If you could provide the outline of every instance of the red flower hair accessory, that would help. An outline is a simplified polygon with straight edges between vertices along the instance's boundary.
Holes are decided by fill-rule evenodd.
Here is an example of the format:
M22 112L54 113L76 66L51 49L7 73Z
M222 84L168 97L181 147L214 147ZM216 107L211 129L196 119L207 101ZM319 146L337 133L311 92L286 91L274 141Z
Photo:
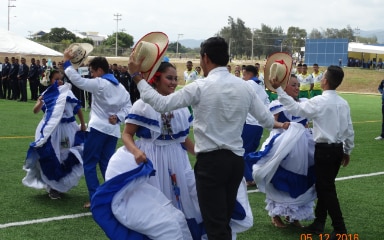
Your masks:
M156 72L150 80L148 80L148 82L150 85L154 85L156 79L161 76L161 73L160 72Z

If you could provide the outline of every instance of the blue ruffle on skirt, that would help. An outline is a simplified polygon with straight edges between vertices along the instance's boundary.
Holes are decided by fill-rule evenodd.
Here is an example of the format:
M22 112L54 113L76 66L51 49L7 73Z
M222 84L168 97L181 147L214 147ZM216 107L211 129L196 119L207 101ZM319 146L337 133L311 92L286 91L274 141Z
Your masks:
M132 170L119 175L107 181L99 187L95 193L92 197L91 202L91 208L92 214L94 219L104 231L109 238L118 240L122 239L143 240L149 239L148 237L142 234L127 228L118 221L115 217L112 211L111 205L114 195L119 191L126 185L137 178L149 176L153 176L155 172L152 163L149 159L146 163L142 163L136 168Z

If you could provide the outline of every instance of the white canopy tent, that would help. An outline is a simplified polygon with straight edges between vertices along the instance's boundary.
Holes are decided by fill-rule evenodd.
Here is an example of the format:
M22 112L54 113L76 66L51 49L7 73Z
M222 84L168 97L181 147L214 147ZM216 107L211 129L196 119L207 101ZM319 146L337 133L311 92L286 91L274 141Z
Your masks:
M54 50L32 41L20 36L16 35L16 34L0 28L0 53L4 53L24 55L28 55L49 56L63 56L63 54Z
M356 52L367 53L380 54L384 54L384 46L366 45L367 44L357 43L349 43L348 46L348 52Z

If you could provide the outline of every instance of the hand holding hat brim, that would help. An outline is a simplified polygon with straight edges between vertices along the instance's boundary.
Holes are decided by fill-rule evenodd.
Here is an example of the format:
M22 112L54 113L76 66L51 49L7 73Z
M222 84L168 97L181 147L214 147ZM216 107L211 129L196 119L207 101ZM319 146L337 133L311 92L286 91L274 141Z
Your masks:
M145 60L145 56L141 57L141 59L137 59L137 58L133 51L130 56L129 58L128 65L128 70L129 74L133 75L134 74L140 72L141 67L144 60ZM146 78L146 75L149 73L143 73L140 78L136 77L135 77L131 80L134 80L136 84L141 80Z
M141 59L138 59L135 54L135 51L132 51L132 53L130 55L128 63L128 72L131 74L133 74L140 71L141 66L145 58L145 56L142 56Z
M63 57L64 55L64 61L71 60L74 56L72 50L73 49L67 48L64 52Z
M271 86L275 89L279 88L281 85L281 80L280 82L277 76L274 77L269 80L271 84Z
M290 77L290 73L292 68L292 64L293 62L292 58L289 54L281 52L277 52L269 56L266 63L264 71L264 75L265 83L266 88L273 92L276 92L276 87L273 86L272 83L279 87L285 88ZM277 64L281 64L278 67ZM271 69L271 68L273 64L273 69ZM283 69L285 71L280 71ZM281 75L281 77L277 77L280 76Z

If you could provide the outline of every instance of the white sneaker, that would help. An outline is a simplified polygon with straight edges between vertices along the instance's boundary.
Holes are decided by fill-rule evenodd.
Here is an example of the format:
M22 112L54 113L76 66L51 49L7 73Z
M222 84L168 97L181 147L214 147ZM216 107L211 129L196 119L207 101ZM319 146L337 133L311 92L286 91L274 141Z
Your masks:
M384 138L380 136L379 136L373 139L377 140L383 140Z

